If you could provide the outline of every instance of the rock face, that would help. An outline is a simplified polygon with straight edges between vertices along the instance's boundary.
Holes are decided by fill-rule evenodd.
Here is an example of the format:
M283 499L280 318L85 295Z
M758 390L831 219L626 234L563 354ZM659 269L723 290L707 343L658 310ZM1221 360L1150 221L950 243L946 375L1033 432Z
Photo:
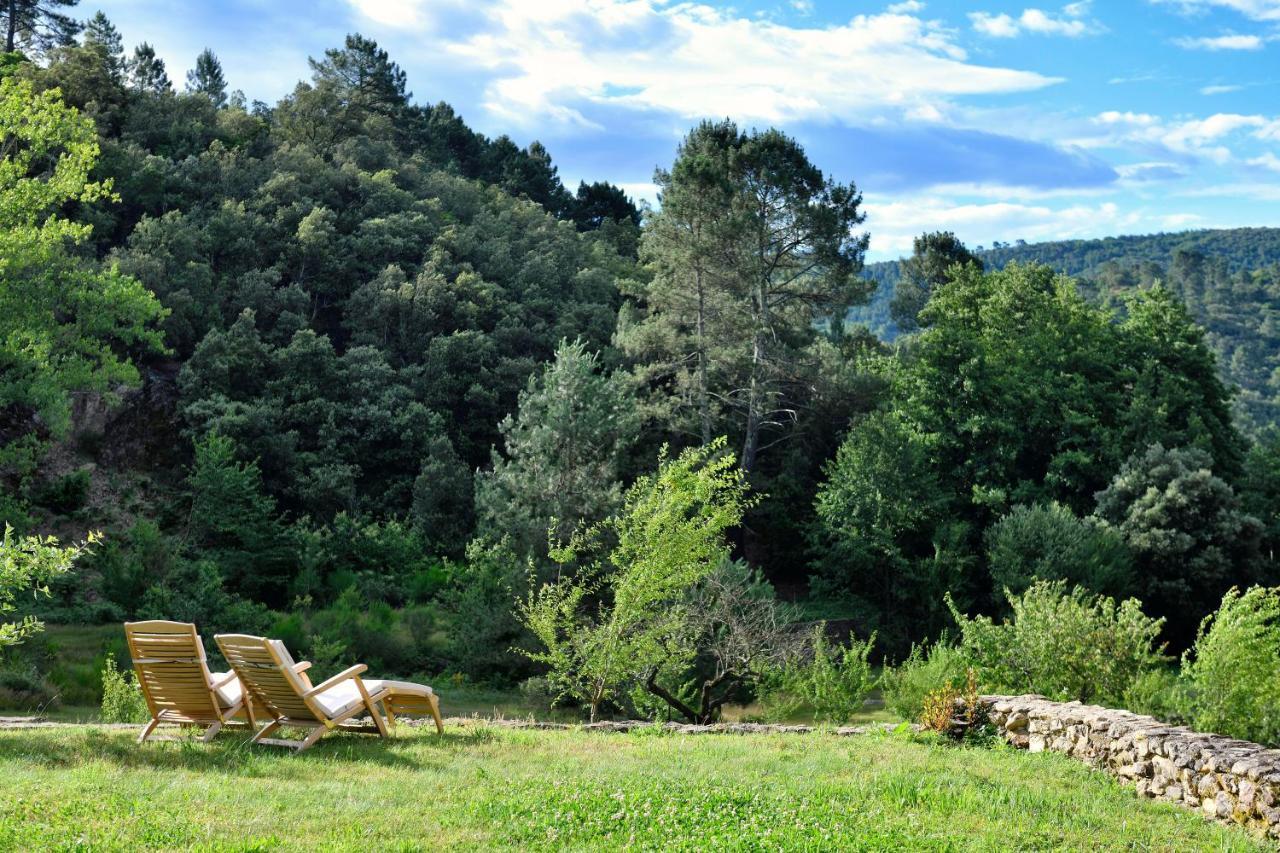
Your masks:
M1033 751L1050 751L1068 754L1134 785L1140 795L1181 804L1218 820L1252 826L1280 839L1280 751L1249 742L1164 724L1148 716L1073 702L1054 702L1037 695L980 697L995 728L1010 744Z

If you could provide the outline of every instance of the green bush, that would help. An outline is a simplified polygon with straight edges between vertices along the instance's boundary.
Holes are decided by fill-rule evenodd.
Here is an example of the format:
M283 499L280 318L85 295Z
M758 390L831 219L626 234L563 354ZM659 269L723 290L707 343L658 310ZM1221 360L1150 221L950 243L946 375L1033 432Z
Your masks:
M295 612L277 616L269 631L270 635L282 641L298 659L308 659L317 667L317 674L324 676L354 663L364 663L379 677L396 675L407 676L426 671L438 671L440 662L435 652L436 634L436 617L427 607L393 608L384 601L369 601L356 587L351 587L330 607L312 610L309 599L298 599Z
M967 662L961 650L950 644L945 636L931 644L913 645L909 656L897 666L886 666L882 672L880 683L886 706L904 721L915 721L921 717L928 696L941 689L959 690L965 683Z
M1175 671L1167 668L1157 668L1139 675L1125 692L1123 699L1123 707L1136 713L1146 714L1166 723L1184 725L1191 723L1191 698L1187 681Z
M765 678L760 700L770 718L779 719L790 717L804 707L810 708L816 721L839 724L846 722L861 710L865 699L875 684L868 659L875 640L874 635L864 642L851 637L847 645L833 644L827 637L825 623L819 623L814 629L804 656L794 658Z
M108 654L102 672L102 685L103 695L101 707L101 717L104 723L141 723L149 719L150 715L143 696L131 673L122 672L117 668L114 655Z
M1078 584L1094 592L1115 596L1128 595L1132 590L1132 559L1127 547L1117 532L1092 518L1079 519L1069 508L1056 503L1015 507L988 530L985 537L989 570L996 590L1007 589L1018 595L1036 580L1064 580L1071 584Z
M1268 744L1280 744L1280 588L1253 587L1242 593L1234 587L1225 595L1218 611L1205 619L1200 626L1195 644L1183 657L1183 672L1192 691L1193 703L1192 724L1198 728Z
M997 624L984 615L971 619L958 612L948 595L947 602L960 628L960 645L985 687L1021 693L1039 693L1054 699L1119 704L1136 678L1167 661L1155 642L1164 620L1145 617L1137 600L1132 598L1118 604L1112 598L1093 595L1080 586L1067 591L1065 582L1038 581L1019 596L1008 595L1013 617Z
M0 708L25 711L45 710L57 706L58 698L56 691L41 675L33 670L0 670Z
M84 507L87 501L90 484L90 471L86 468L82 468L43 484L35 492L32 499L37 505L59 514L69 514Z

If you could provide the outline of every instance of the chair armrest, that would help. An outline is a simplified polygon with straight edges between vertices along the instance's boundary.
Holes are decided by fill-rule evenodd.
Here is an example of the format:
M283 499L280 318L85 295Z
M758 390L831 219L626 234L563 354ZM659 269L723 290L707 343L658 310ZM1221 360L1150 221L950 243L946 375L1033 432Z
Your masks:
M312 663L309 661L304 661L295 664L293 668L295 673L301 674L312 667Z
M367 670L367 665L363 664L357 664L337 674L311 689L304 694L304 697L308 698L329 688L341 682L358 676Z
M226 685L237 678L235 672L229 672L222 680L211 683L211 689L215 690Z

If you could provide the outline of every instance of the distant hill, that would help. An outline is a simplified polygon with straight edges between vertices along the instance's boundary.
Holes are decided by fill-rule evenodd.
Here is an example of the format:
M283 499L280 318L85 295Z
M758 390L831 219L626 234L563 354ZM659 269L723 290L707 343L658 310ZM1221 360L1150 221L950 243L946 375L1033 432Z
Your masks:
M1206 333L1219 358L1224 377L1241 388L1238 406L1243 426L1250 429L1280 423L1280 229L1258 227L1035 243L1000 244L975 251L988 267L996 270L1012 262L1040 262L1081 280L1082 290L1093 298L1110 302L1127 291L1160 280L1181 296ZM879 284L869 303L851 310L848 321L866 326L887 341L899 334L889 315L889 304L900 273L898 261L869 264L863 275Z

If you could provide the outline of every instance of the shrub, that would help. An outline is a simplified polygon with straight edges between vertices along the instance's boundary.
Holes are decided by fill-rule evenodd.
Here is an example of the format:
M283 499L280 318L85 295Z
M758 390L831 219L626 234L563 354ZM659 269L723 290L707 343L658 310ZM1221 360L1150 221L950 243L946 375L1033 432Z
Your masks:
M926 730L961 739L978 735L988 722L987 708L980 702L976 670L970 667L966 670L963 689L948 683L926 695L919 719L921 726Z
M1280 744L1280 588L1253 587L1243 593L1234 588L1225 595L1218 611L1205 619L1200 626L1194 647L1183 656L1183 670L1193 694L1192 723L1198 728L1269 744Z
M803 705L810 707L816 720L836 724L846 722L861 710L864 700L874 685L868 658L875 640L875 635L864 642L851 637L847 645L834 644L827 638L825 622L816 625L811 637L809 655L802 659L793 659L783 665L763 699L765 705L773 707L784 716Z
M1056 503L1043 505L1017 506L987 531L985 538L989 570L996 590L1007 589L1018 595L1036 580L1064 580L1071 584L1078 584L1094 592L1116 596L1129 594L1132 583L1132 561L1127 547L1117 532L1092 518L1080 519L1069 508Z
M446 653L449 668L479 679L491 679L507 676L530 675L531 669L523 657L512 650L512 646L526 644L528 636L514 610L516 599L529 585L530 564L518 557L505 539L497 544L476 539L467 546L465 563L450 565L451 582L440 594L440 604L450 620Z
M908 657L896 667L886 666L880 680L886 706L902 719L907 721L919 719L924 711L926 699L931 692L946 687L957 688L963 683L966 673L966 663L963 653L944 636L931 645L922 644L913 646Z
M1055 699L1120 703L1126 691L1139 676L1168 660L1154 644L1164 620L1145 617L1136 598L1118 604L1107 596L1094 596L1080 586L1068 592L1064 581L1038 581L1019 596L1008 595L1013 617L997 624L985 615L970 619L959 613L948 595L947 602L960 628L962 650L979 671L984 684L997 689L1039 693Z
M1123 707L1136 713L1145 714L1170 724L1185 725L1191 723L1191 699L1188 682L1178 672L1165 668L1157 668L1139 675L1125 692L1123 699Z
M0 708L28 711L45 709L56 706L58 699L56 692L43 677L33 670L28 671L12 670L0 670Z
M102 722L113 723L144 723L150 716L145 700L131 673L122 672L117 668L114 655L108 653L102 672L102 683L103 695L101 709Z
M82 468L43 484L33 496L34 503L55 513L66 515L84 507L87 501L90 485L90 471L86 468Z

